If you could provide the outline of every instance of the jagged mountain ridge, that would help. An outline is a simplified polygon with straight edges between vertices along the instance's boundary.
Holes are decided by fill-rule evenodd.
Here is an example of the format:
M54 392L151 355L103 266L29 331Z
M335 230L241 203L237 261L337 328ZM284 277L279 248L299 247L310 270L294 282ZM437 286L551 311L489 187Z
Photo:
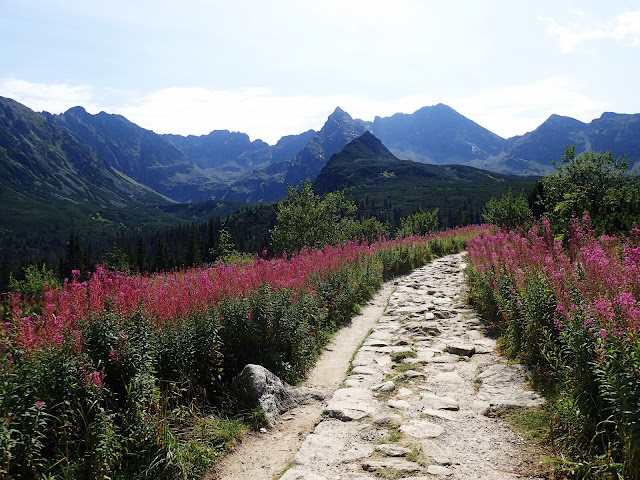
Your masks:
M435 164L468 163L475 160L482 161L501 152L505 144L506 140L493 133L445 105L438 104L430 107L424 107L411 114L396 113L390 117L375 117L374 122L363 122L367 129L372 133L399 158L403 159Z
M91 204L114 207L121 207L138 204L161 204L170 202L149 187L135 181L123 172L113 167L101 156L96 154L67 130L59 126L52 116L36 113L11 99L0 97L0 183L7 192L12 192L15 197L10 200L30 199L45 201L52 199L71 204Z
M332 155L367 130L381 137L382 143L401 159L440 164L456 163L503 173L542 175L553 171L552 161L561 159L566 144L577 144L578 153L586 149L611 150L617 156L626 154L633 164L640 165L640 114L631 115L607 113L589 123L554 114L534 131L508 139L502 139L444 104L419 109L412 114L398 114L368 122L356 120L339 107L330 115L321 129L284 137L273 147L259 140L251 141L245 133L218 130L202 136L158 135L131 122L122 116L103 113L92 115L80 107L75 107L60 115L33 112L23 105L25 122L37 124L47 121L61 128L45 140L54 150L62 144L74 142L68 153L83 158L93 156L96 167L135 180L138 184L180 202L196 202L211 199L236 200L256 202L278 200L286 194L286 184L295 184L306 178L314 180ZM14 159L7 160L5 148L3 162L5 170L21 164ZM3 136L15 135L14 126L5 120ZM51 194L59 194L59 188L53 188ZM71 179L75 173L66 173ZM78 180L78 186L86 180Z
M425 185L429 183L456 182L469 183L473 182L492 183L514 178L514 176L493 173L473 167L453 164L449 165L441 165L429 164L399 159L376 137L369 130L351 142L341 151L334 154L313 183L315 189L321 193L357 187L364 185L370 186L395 184L400 189L409 182L421 182Z
M626 114L606 113L587 124L572 118L553 114L534 131L506 139L499 137L445 105L439 104L432 107L424 107L412 114L398 114L383 118L378 117L372 122L363 122L367 129L379 138L398 158L436 164L463 164L500 173L523 175L546 175L556 170L552 163L562 158L565 146L575 144L577 154L587 150L605 151L610 149L615 156L628 155L632 165L640 166L640 114Z
M95 115L89 114L81 107L75 107L59 115L50 116L56 123L70 132L98 156L103 159L112 167L119 170L135 180L176 201L183 202L193 202L208 200L211 194L222 181L204 171L182 152L156 133L138 126L122 116L101 112Z
M364 126L339 107L337 107L333 113L329 116L322 128L301 151L294 156L287 171L286 178L286 184L296 185L303 179L315 179L332 155L338 152L351 141L360 136L365 130Z

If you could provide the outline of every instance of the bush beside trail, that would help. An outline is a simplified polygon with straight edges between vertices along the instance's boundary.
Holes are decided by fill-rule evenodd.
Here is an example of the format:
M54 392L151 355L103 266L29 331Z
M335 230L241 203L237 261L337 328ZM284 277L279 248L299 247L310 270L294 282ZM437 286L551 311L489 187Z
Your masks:
M573 469L577 478L640 478L640 230L634 227L629 236L595 236L588 215L581 220L573 219L565 248L562 237L553 237L551 225L546 221L527 232L502 232L480 235L469 242L469 275L472 301L500 333L503 350L532 368L535 379L546 389L552 401L555 422L553 428L555 445L562 445L574 460Z
M99 269L82 283L78 274L58 288L46 287L38 299L25 294L11 296L0 331L0 474L8 478L196 478L202 475L225 447L236 439L244 427L237 420L224 418L232 403L227 397L226 384L247 363L260 363L291 383L302 379L333 332L347 324L359 305L370 297L385 279L404 273L438 256L463 250L466 240L480 231L476 226L426 236L329 246L269 260L256 258L251 264L205 266L143 277ZM246 421L260 422L258 412L244 411Z

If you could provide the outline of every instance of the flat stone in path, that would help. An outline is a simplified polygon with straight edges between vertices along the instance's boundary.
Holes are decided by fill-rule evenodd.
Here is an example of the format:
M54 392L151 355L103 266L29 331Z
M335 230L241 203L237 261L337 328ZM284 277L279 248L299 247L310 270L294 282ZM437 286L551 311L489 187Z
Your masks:
M438 396L432 393L424 392L422 395L422 399L423 405L427 408L449 410L459 410L459 403L455 400L451 398Z
M525 377L524 366L515 364L497 364L489 367L477 376L477 382L480 382L476 400L477 404L484 405L481 409L484 415L489 415L500 410L505 410L518 406L531 407L541 405L544 401L543 397L532 391L522 387Z
M329 417L345 421L359 420L375 412L376 408L373 404L372 394L370 390L362 388L344 388L336 391L324 410L324 414Z
M432 459L438 464L447 465L451 464L451 459L445 450L432 440L422 440L422 453Z
M419 473L423 469L419 464L412 462L391 458L381 461L369 460L362 463L362 468L367 471L374 472L388 469L392 469L404 474Z
M327 480L327 478L310 472L293 468L295 469L289 469L279 480Z
M375 447L375 451L382 453L388 456L395 457L402 457L412 453L412 450L408 448L393 444L380 444Z
M455 355L470 356L476 353L476 347L473 345L464 344L460 343L454 343L456 344L451 344L446 347L447 352Z
M426 420L413 420L408 423L400 426L399 430L403 433L412 437L420 439L440 437L446 430L441 426L430 422Z
M388 381L386 382L378 385L372 386L372 390L379 392L391 392L395 390L395 385L392 381Z
M453 474L453 471L450 469L442 466L436 465L430 465L427 469L427 473L434 475L443 476L449 476Z

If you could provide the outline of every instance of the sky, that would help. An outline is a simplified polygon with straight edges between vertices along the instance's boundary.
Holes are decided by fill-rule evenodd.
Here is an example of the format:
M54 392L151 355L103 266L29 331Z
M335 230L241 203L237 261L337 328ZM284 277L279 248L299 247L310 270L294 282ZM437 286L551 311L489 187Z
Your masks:
M605 112L640 113L640 4L633 0L535 0L449 0L320 0L111 0L105 3L74 0L0 0L0 96L12 98L36 111L59 113L79 104L92 114L102 111L122 115L134 123L158 133L202 135L220 129L243 132L273 144L282 136L320 128L336 106L363 120L416 111L422 107L443 103L504 138L532 131L554 113L588 122Z

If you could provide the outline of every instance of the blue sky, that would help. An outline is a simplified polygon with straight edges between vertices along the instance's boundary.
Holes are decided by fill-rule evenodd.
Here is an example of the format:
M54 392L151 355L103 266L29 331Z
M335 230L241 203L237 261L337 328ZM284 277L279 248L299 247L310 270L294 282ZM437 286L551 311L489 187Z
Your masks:
M2 0L0 23L0 96L10 97L35 110L59 113L79 104L92 113L116 113L158 133L205 134L215 129L236 130L273 144L280 136L319 128L338 104L354 117L366 120L399 112L410 113L423 106L444 103L505 138L532 130L554 113L589 121L605 111L640 113L640 5L634 1L541 1L492 0L475 1L366 0L234 0L152 0L93 2L74 0Z

